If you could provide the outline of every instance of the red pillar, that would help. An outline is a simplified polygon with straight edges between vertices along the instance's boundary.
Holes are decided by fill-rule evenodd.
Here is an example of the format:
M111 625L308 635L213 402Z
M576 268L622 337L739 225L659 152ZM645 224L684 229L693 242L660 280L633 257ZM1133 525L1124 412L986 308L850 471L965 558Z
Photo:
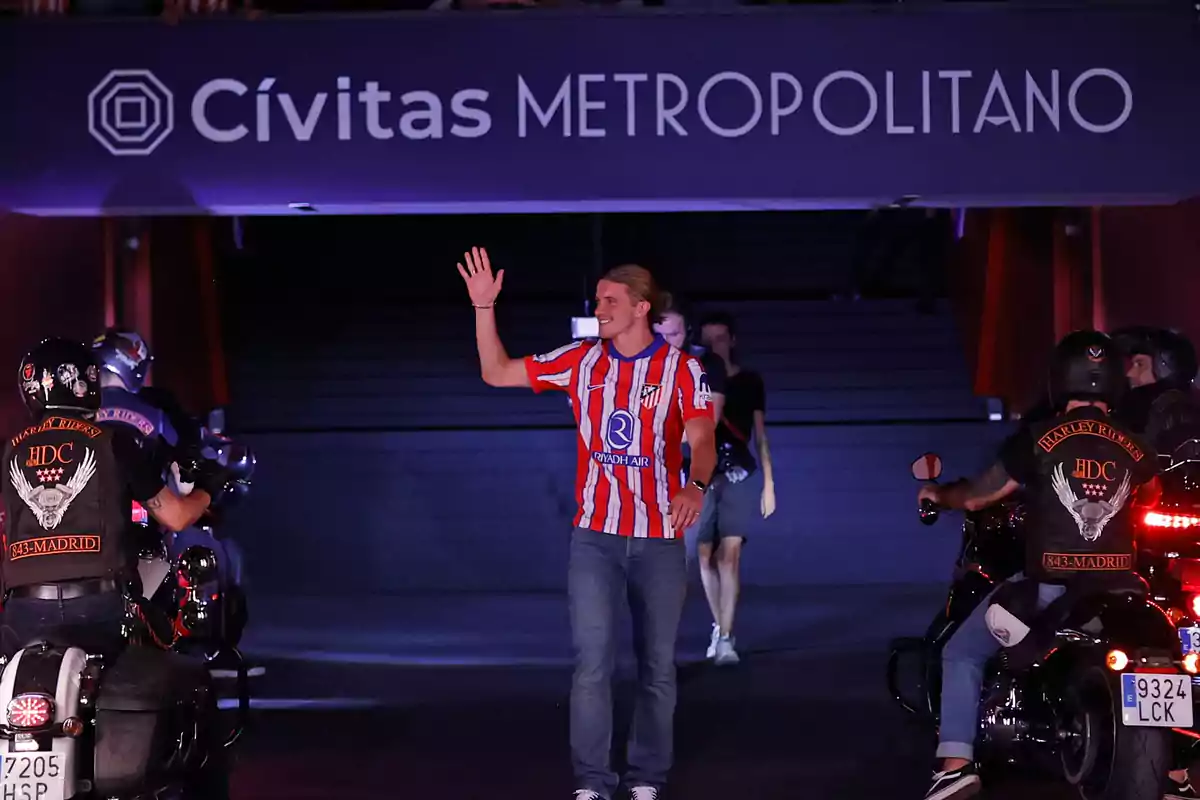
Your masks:
M1001 320L1004 309L1004 288L1007 270L1007 262L1010 257L1010 229L1012 222L1012 212L1008 209L992 209L989 213L986 256L979 325L975 379L975 394L983 396L1003 395L998 356Z
M1097 330L1107 330L1107 318L1105 302L1102 250L1102 216L1100 207L1092 207L1090 211L1090 265L1091 302L1090 327Z
M147 342L154 343L153 311L152 226L147 222L140 225L136 235L137 246L132 255L127 281L128 290L126 295L129 301L124 323L138 332ZM153 385L154 369L152 368L146 378L145 385Z
M212 220L206 218L197 218L192 221L197 261L198 298L202 308L209 368L211 404L215 406L226 406L229 402L229 388L223 342L218 290L215 273Z

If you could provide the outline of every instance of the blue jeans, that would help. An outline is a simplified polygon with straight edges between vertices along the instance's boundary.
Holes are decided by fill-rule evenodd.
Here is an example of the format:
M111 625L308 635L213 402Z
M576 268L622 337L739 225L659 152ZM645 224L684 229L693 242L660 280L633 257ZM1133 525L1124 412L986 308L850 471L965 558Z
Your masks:
M120 649L124 641L122 628L126 607L124 595L119 591L110 591L64 600L51 600L14 596L10 596L4 603L2 634L4 654L10 656L32 641L45 638L57 643L79 647L89 654L110 655Z
M613 722L612 683L617 646L617 614L624 593L632 613L634 646L638 665L638 688L627 752L629 786L663 787L673 760L673 719L676 702L675 645L686 593L686 568L684 540L638 539L575 528L571 538L568 577L569 608L576 663L570 699L570 745L578 789L588 789L610 799L620 783L610 764Z
M987 662L1001 646L986 627L985 615L997 586L978 606L944 646L942 660L941 714L937 758L973 759L975 741L979 725L978 712L982 689L983 671ZM1043 609L1065 592L1065 586L1040 583L1038 594L1038 609ZM1007 580L1014 582L1024 579L1020 573Z

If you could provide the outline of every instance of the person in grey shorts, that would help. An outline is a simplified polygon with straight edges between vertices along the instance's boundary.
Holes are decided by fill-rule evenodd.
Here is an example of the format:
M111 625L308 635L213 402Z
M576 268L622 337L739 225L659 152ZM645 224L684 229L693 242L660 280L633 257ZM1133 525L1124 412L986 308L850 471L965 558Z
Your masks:
M706 316L700 326L701 342L726 365L725 403L717 429L718 467L697 524L696 541L701 580L714 622L707 656L720 665L735 664L739 661L732 632L740 583L739 574L741 551L756 510L766 519L775 511L775 481L765 426L765 386L761 376L740 366L735 356L736 335L733 317L723 313Z

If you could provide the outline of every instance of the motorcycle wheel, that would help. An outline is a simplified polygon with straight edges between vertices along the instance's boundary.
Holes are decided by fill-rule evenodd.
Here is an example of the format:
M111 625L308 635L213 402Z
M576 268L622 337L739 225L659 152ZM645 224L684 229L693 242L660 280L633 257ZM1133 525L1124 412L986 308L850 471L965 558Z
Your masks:
M1103 667L1089 666L1076 672L1064 693L1064 713L1060 728L1067 736L1060 743L1060 756L1064 774L1083 800L1161 800L1165 793L1167 773L1170 767L1172 751L1169 731L1161 728L1129 727L1120 724L1118 676Z

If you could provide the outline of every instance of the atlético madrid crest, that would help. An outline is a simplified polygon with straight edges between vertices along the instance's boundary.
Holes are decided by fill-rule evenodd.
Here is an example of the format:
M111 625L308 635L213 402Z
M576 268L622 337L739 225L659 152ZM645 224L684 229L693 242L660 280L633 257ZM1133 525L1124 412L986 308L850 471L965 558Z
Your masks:
M661 385L657 384L646 384L641 387L640 397L642 405L648 409L654 408L658 403L660 395Z

